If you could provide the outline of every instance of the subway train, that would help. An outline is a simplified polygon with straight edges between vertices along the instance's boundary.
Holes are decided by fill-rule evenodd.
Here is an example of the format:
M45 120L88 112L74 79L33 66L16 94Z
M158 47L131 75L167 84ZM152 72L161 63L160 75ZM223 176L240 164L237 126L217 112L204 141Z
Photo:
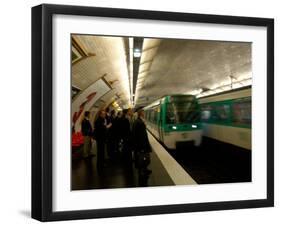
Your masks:
M251 88L245 88L238 90L214 95L206 97L197 98L191 95L178 95L166 96L156 101L144 108L147 127L150 132L169 149L176 149L177 145L191 141L197 146L201 145L202 136L208 137L213 139L247 149L251 150L251 122L252 118L251 111Z
M203 130L203 136L204 136L223 142L228 143L247 149L251 150L251 122L252 118L251 111L251 88L245 88L240 90L227 92L222 94L216 94L212 96L199 98L199 103L201 111L201 119Z
M168 96L165 96L144 108L146 125L149 131L162 143L169 149L176 149L178 145L187 143L191 143L198 147L201 143L202 133L202 126L200 120L200 109L198 101L196 97L192 95L172 95Z

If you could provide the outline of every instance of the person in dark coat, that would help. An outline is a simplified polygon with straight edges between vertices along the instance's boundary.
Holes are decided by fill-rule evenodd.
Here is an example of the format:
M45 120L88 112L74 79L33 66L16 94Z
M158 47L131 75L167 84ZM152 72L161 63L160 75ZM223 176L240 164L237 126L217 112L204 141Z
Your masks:
M106 113L105 119L106 121L106 125L109 125L111 122L111 116L109 112L110 109L108 108L107 107L105 111Z
M120 121L121 123L120 122L120 126L119 130L120 128L121 137L123 140L124 141L128 140L130 133L130 123L128 115L128 109L124 109L122 113L122 116Z
M115 151L119 152L123 150L121 150L122 142L122 132L121 134L122 128L122 111L118 111L117 116L115 119L114 126L114 133L116 138L117 146L117 150Z
M96 120L94 124L94 132L97 145L97 167L98 169L102 169L104 165L105 145L106 143L107 129L111 127L111 124L106 125L106 112L103 110L102 110L98 113L98 117Z
M128 109L124 109L122 114L120 126L121 138L123 142L123 152L125 163L126 165L130 165L132 161L131 142L131 129L129 117L130 117Z
M149 142L145 124L143 120L144 116L144 112L141 108L139 111L138 109L138 116L133 125L132 138L133 147L135 154L136 162L136 166L139 170L139 173L143 175L149 175L152 171L148 169L147 170L147 165L142 165L142 163L140 163L144 160L138 158L143 158L143 156L147 156L150 162L150 158L149 154L151 151L151 147ZM143 164L147 164L147 161L146 163Z
M92 155L93 155L92 149L92 145L91 141L92 133L93 132L91 124L89 119L90 113L89 111L85 111L84 115L84 119L82 120L81 129L82 134L84 138L83 154L82 154L84 158L86 158Z
M114 161L114 157L117 151L118 143L117 135L119 132L116 127L116 117L115 110L112 110L110 114L110 119L109 117L110 123L113 125L108 129L108 133L107 148L108 155L112 161L113 159Z

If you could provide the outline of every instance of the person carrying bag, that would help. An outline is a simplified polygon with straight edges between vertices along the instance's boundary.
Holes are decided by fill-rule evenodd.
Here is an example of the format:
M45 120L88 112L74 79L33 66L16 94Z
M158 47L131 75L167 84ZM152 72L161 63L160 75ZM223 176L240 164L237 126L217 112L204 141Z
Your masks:
M152 171L148 169L147 168L151 161L150 155L151 149L150 143L149 142L145 124L143 120L144 115L144 111L142 109L138 110L138 117L135 121L133 125L132 132L133 142L135 157L135 166L139 171L140 173L149 175Z

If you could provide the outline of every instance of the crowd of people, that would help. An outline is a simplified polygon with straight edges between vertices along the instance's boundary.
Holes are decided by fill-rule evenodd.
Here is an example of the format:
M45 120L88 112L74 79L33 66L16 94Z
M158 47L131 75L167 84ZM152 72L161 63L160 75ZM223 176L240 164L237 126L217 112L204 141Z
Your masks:
M86 111L84 114L84 118L81 125L82 129L81 130L84 137L83 155L84 159L94 155L92 145L92 139L96 140L97 154L97 170L102 171L106 164L105 159L106 152L110 161L114 162L118 156L122 155L123 164L130 166L134 162L136 167L140 173L148 175L152 172L147 167L150 162L150 154L151 150L144 121L144 112L142 108L135 112L131 109L125 109L116 113L113 109L111 113L108 108L105 110L99 110L97 117L92 126L90 120L90 112Z

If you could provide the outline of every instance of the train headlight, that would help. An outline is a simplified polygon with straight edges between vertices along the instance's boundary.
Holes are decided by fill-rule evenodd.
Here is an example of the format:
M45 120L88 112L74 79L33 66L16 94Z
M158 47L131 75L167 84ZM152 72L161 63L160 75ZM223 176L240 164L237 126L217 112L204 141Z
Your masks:
M197 128L197 125L192 125L192 128Z
M176 130L178 128L175 126L171 126L173 127L171 128Z

